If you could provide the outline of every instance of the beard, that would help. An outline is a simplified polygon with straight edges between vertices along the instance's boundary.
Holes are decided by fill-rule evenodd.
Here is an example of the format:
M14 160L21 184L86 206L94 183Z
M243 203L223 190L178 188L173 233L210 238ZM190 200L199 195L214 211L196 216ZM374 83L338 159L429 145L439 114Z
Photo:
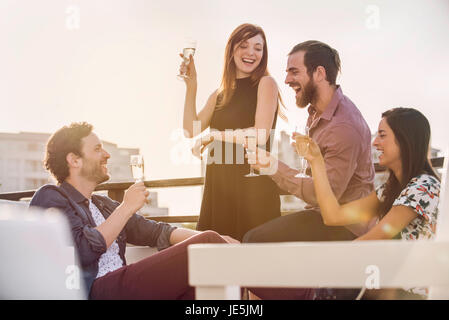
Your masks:
M84 158L84 162L80 175L84 177L90 181L94 182L98 184L102 183L110 179L110 178L109 174L105 174L102 167L100 163L96 163L92 160L88 160Z
M301 96L296 99L296 103L298 107L303 108L307 107L310 104L312 104L317 101L317 87L313 80L309 80L305 86L304 87Z

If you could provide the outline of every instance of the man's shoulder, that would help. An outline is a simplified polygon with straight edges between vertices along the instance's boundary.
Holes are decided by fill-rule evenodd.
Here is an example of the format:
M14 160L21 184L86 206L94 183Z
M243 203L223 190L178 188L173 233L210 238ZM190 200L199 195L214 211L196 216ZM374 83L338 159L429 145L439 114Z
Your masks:
M347 96L343 95L335 112L329 124L326 129L326 136L332 137L330 141L334 144L338 142L338 144L366 144L370 145L371 137L371 133L368 125L362 114L358 108ZM336 136L340 139L335 139Z
M52 184L46 184L38 189L35 193L33 197L33 199L37 198L41 198L47 196L58 196L62 197L66 196L66 194L64 190L59 186Z
M363 118L361 112L354 102L347 96L342 94L342 98L339 103L339 107L338 109L339 113L340 113L345 116L355 116L359 117L359 116Z
M30 206L49 207L55 206L57 204L64 204L68 202L68 197L64 190L60 187L56 185L51 184L47 184L38 189L35 193L30 203Z
M327 145L338 146L339 148L343 146L359 147L361 145L361 141L364 141L363 137L363 133L359 129L347 122L343 121L339 121L330 127L326 132L326 140L325 144Z
M333 119L333 125L340 127L351 127L360 134L363 132L365 133L370 132L369 127L359 108L355 104L351 99L344 95L340 102L337 111L334 115Z

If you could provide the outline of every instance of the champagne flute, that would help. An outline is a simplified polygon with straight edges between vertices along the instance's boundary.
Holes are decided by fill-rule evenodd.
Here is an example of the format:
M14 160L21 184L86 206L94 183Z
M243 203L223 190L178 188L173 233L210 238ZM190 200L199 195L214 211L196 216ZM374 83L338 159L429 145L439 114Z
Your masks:
M255 173L253 168L251 167L251 163L255 163L249 158L256 155L257 145L256 136L250 135L248 136L247 137L247 146L246 151L248 155L248 162L250 165L250 173L245 175L245 177L256 177L260 175L256 173Z
M309 128L310 127L306 126L304 132L304 134L299 134L299 133L295 136L296 148L297 152L299 156L299 173L294 177L306 178L310 178L310 176L306 174L307 166L307 161L304 157L303 155L307 152L307 148L309 147L308 139L307 139L309 135Z
M144 180L144 160L142 155L131 155L130 158L130 163L132 170L133 177L135 180L135 182L143 182Z
M290 134L290 142L295 142L295 140L293 136L294 133L298 132L298 126L296 125L291 125L289 126L290 130L289 128Z
M183 49L183 59L186 66L190 63L190 56L192 56L195 54L196 48L196 40L191 39L187 39L185 43ZM176 77L180 80L188 79L189 78L185 73L181 73Z

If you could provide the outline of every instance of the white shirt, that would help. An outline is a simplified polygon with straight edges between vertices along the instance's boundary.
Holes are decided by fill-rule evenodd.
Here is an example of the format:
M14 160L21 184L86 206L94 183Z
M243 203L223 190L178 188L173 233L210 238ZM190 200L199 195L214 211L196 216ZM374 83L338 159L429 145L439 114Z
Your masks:
M119 254L119 247L116 239L107 250L104 254L102 254L99 260L98 267L99 265L98 273L96 277L97 278L101 277L105 275L110 272L117 270L123 266L123 261ZM89 209L96 224L98 226L103 223L105 219L99 209L95 206L91 200L89 200Z

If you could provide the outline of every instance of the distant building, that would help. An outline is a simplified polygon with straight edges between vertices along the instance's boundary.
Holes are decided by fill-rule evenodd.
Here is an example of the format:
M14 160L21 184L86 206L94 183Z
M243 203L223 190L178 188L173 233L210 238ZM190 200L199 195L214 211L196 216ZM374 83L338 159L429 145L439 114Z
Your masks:
M108 162L108 169L111 179L109 182L114 182L133 181L132 171L130 165L130 155L138 155L140 151L138 148L118 148L116 144L105 141L102 141L104 148L111 156Z
M150 202L150 203L143 206L139 211L139 213L143 216L147 217L156 216L168 216L169 214L169 209L165 207L158 207L158 193L156 192L150 192L149 198Z
M44 133L20 132L18 133L0 133L0 192L8 192L30 190L36 189L47 183L55 183L54 179L43 166L43 162L46 144L51 134ZM108 161L108 169L111 176L110 182L114 182L133 181L132 173L129 163L130 155L134 155L140 152L138 148L118 148L116 144L102 140L105 150L112 156ZM141 213L145 215L168 215L168 208L158 208L157 192L151 192L149 197L152 202L142 208Z
M51 134L45 133L19 132L21 133L0 133L0 192L19 191L36 189L43 185L54 181L50 174L46 171L43 165L43 161L46 144ZM129 165L129 157L133 154L139 154L139 149L135 148L118 148L117 145L103 140L104 148L111 154L111 158L108 162L108 168L112 178L110 182L127 181L132 180L132 176L131 169Z
M278 159L280 160L289 166L298 169L299 167L299 158L297 154L294 150L291 144L294 141L290 139L290 134L285 132L286 131L281 131L280 134L280 139L276 142L278 142Z
M276 141L278 148L278 159L285 163L290 167L297 169L299 168L299 157L291 145L292 140L290 138L290 134L284 131L280 131L280 139ZM304 209L306 203L302 200L293 195L285 195L281 197L281 212L289 212L300 211Z
M42 161L44 156L45 146L50 134L21 132L19 133L0 133L0 192L19 191L35 189L45 184L50 182L50 176L43 166Z

